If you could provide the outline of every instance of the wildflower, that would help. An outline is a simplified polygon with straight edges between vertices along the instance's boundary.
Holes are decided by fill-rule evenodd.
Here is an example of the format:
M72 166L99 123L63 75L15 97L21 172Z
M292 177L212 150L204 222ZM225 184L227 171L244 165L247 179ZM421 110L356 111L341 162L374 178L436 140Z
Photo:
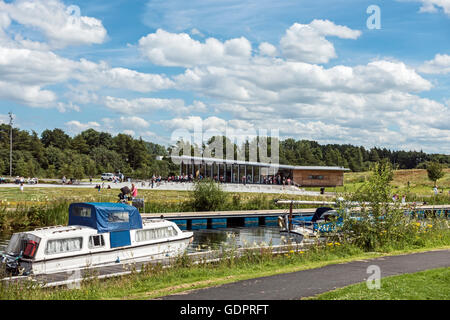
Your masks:
M427 225L428 228L432 228L434 226L430 224Z
M334 244L335 246L339 246L342 245L338 242L335 242Z
M420 227L421 224L418 222L415 224L417 227Z
M290 250L289 253L294 253L294 250Z
M333 242L329 242L331 243L327 243L328 246L333 246Z
M302 254L306 253L303 251L298 252L301 254Z

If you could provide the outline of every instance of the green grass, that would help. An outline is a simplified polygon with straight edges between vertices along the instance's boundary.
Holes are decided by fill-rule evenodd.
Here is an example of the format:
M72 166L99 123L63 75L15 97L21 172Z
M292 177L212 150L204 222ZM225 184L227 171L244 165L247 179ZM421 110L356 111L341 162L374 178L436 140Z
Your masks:
M438 269L428 270L411 274L407 274L382 278L380 289L368 289L366 282L353 285L322 294L312 298L319 300L450 300L450 268L440 268Z
M394 178L391 184L394 188L394 192L401 194L405 194L409 193L417 195L433 195L433 191L434 183L428 179L427 172L425 169L413 169L409 170L394 170ZM338 191L343 191L345 188L347 192L352 192L360 186L370 174L370 172L355 172L353 173L345 173L344 178L344 187L337 188ZM437 184L440 190L443 188L444 190L443 194L447 196L450 188L450 169L444 169L444 177L438 180ZM408 186L408 181L409 183L409 189Z

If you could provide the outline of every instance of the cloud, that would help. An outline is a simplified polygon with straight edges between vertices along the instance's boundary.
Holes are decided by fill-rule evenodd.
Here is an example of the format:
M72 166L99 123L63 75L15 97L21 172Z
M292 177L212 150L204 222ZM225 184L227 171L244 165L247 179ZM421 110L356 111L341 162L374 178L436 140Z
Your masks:
M161 120L158 122L167 128L174 130L179 129L186 129L191 131L199 129L202 130L225 130L227 123L226 121L220 118L213 116L203 119L197 116L189 116L185 118L176 118L169 120Z
M428 74L446 74L450 73L450 55L442 54L436 54L435 58L433 60L427 61L421 66L418 68L419 72L425 73Z
M222 42L214 38L209 38L203 43L193 39L186 33L177 34L158 29L155 33L149 34L139 40L139 46L144 56L148 58L154 64L165 66L175 66L190 67L198 65L224 64L237 63L247 60L251 55L251 45L249 41L243 37L229 40Z
M417 0L415 1L420 1L422 4L421 9L420 7L419 12L424 13L433 13L438 12L438 8L442 8L445 14L450 17L450 1L446 0Z
M117 112L125 114L146 113L150 113L159 110L163 110L172 112L176 114L189 114L195 112L207 112L207 107L202 101L194 101L192 105L186 106L182 99L170 99L148 98L127 99L108 96L106 96L103 102L106 107Z
M278 53L277 48L271 44L266 42L262 42L259 46L259 51L260 55L264 55L273 57L277 55Z
M105 62L94 63L85 59L81 59L77 67L78 71L73 77L84 83L89 83L95 86L102 87L108 87L121 89L125 89L138 92L145 92L158 91L163 89L167 89L173 86L173 82L164 75L143 73L124 68L112 68Z
M140 128L147 128L151 125L147 121L141 118L136 116L126 117L123 116L119 118L119 122L124 126L128 126Z
M333 44L324 37L328 36L332 36L344 39L356 39L361 35L360 31L351 29L345 26L336 25L332 22L327 20L314 20L309 24L303 24L295 23L289 28L281 39L280 44L282 52L287 59L294 61L299 61L313 63L327 63L332 59L337 57Z
M81 122L76 120L72 120L65 123L66 126L68 131L73 134L77 134L81 132L91 128L97 130L101 128L101 125L97 122L93 121L85 123L81 123Z
M6 3L0 0L0 11L7 14L9 19L13 20L24 26L40 30L45 36L53 48L63 48L70 45L75 45L98 44L103 43L106 38L107 32L103 26L101 21L92 17L82 16L79 7L73 5L67 6L59 0L16 0L10 3Z

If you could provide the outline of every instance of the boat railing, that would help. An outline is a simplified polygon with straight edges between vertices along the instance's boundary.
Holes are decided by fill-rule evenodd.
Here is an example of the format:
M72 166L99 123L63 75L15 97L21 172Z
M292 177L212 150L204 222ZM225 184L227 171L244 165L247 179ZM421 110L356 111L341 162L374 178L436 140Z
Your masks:
M52 232L53 234L66 232L78 230L82 230L84 228L79 227L75 227L73 228L69 228L61 230L57 230Z
M66 226L60 225L56 225L58 226L50 226L46 227L36 228L35 231L39 231L53 229L65 227Z

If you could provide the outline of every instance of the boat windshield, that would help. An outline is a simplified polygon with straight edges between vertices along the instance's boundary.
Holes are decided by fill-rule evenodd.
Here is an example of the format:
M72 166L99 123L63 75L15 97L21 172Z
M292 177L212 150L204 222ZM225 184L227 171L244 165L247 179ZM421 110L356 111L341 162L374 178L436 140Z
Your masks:
M5 251L7 254L12 255L18 255L23 251L25 250L25 247L28 240L30 240L34 241L38 244L40 242L40 238L34 235L27 233L16 233L14 234L13 234Z

